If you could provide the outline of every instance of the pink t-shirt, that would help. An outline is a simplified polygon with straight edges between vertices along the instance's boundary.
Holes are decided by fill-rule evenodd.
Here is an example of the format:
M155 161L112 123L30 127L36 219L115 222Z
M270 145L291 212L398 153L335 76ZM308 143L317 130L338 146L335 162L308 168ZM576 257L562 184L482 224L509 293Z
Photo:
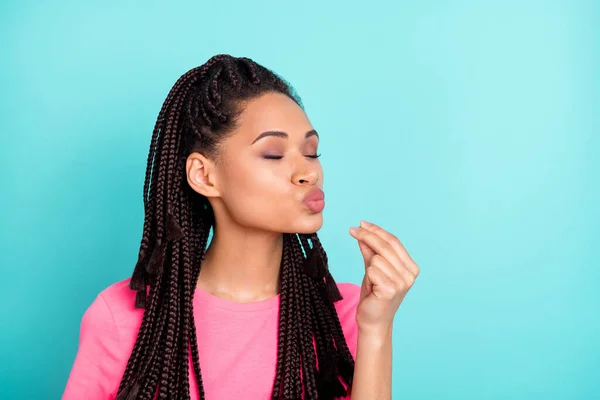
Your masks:
M200 366L207 400L230 399L270 399L276 373L277 357L279 295L266 300L248 303L240 303L217 297L197 287L193 299L195 321L197 330ZM134 308L135 292L128 288L129 278L110 286L102 291L85 312L81 322L79 347L62 400L101 400L114 399L141 325L144 310ZM352 283L337 283L344 300L334 302L351 355L356 359L358 331L355 318L361 287ZM190 392L192 400L199 399L190 361Z

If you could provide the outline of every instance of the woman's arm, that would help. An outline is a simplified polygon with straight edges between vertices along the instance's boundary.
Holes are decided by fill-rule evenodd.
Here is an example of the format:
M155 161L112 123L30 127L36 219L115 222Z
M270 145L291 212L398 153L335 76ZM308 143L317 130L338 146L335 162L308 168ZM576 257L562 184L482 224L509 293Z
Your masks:
M376 225L361 220L360 228L351 228L350 233L357 241L364 260L365 272L361 288L361 294L356 313L358 332L357 352L351 400L365 400L369 399L384 400L391 399L392 341L392 331L394 317L401 303L419 275L420 268L411 258L405 248L395 236Z
M351 393L351 400L369 400L373 399L382 400L391 400L392 372L392 328L371 331L363 330L359 330L355 368Z

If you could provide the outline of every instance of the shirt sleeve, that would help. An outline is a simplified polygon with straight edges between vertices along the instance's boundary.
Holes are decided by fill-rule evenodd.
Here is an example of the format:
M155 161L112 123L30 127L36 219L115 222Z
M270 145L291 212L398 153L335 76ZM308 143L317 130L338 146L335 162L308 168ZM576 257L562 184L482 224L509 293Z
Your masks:
M80 327L80 338L77 353L65 389L62 400L100 400L115 399L120 381L124 364L122 347L120 335L115 319L104 297L100 293L83 315Z

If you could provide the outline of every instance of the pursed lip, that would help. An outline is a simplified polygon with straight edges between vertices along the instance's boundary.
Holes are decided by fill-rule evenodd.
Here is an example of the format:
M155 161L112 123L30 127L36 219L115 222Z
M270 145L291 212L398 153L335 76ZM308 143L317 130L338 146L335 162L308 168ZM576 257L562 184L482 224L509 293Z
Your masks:
M315 188L312 190L304 197L303 202L306 203L313 201L325 200L324 199L324 192L319 188Z

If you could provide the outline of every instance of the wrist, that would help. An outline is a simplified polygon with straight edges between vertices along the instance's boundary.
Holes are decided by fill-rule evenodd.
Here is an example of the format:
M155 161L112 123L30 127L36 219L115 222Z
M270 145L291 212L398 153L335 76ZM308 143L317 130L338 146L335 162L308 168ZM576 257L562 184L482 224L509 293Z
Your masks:
M359 338L366 338L371 339L377 341L382 341L392 338L393 324L388 325L364 326L358 325Z

